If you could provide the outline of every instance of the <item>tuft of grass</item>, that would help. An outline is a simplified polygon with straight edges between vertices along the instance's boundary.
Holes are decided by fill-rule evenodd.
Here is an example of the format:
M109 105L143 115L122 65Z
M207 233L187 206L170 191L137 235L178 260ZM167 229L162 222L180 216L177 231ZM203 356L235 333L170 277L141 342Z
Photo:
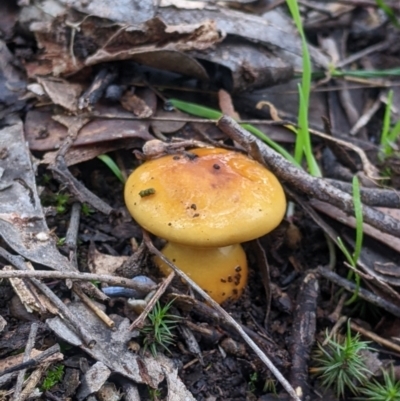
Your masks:
M383 383L376 380L367 383L360 391L364 397L359 397L358 400L381 401L400 401L400 382L395 379L394 371L392 366L391 371L383 371Z
M248 384L248 388L251 393L253 393L256 391L257 387L258 375L257 370L250 375Z
M66 237L62 237L57 239L56 245L60 247L64 245L66 241Z
M310 369L311 373L320 379L323 387L333 390L338 398L344 397L346 391L348 390L355 395L359 394L361 385L365 384L371 373L367 367L363 354L364 351L370 350L369 342L361 341L359 333L354 336L351 335L350 324L348 324L346 336L335 335L331 338L326 333L326 345L319 344L312 356L312 361L313 365Z
M49 390L61 381L64 374L64 365L59 364L55 366L48 370L46 375L41 386L41 391L45 391Z
M169 311L174 301L170 301L169 303L163 306L158 301L152 310L148 315L149 324L145 325L140 331L143 336L145 337L143 342L144 346L144 350L149 349L153 356L157 356L157 347L159 346L169 353L169 346L174 344L174 336L171 331L176 327L176 323L180 320L180 317L169 313Z
M86 217L91 215L94 211L88 204L84 203L82 205L82 210L81 208L83 215L85 215Z
M68 203L71 195L59 193L55 196L56 209L57 213L62 214L66 212L67 210Z
M161 390L157 389L154 389L150 387L148 387L149 397L151 401L158 401L160 399L161 395Z

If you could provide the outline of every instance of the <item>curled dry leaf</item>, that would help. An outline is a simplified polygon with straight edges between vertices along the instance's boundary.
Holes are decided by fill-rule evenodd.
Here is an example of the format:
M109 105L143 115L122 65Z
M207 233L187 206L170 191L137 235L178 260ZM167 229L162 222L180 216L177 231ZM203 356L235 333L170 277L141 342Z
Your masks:
M82 91L82 86L79 84L73 84L69 82L62 79L52 78L37 78L38 83L41 84L46 93L54 104L59 105L72 112L76 112L78 108L77 107L77 100L79 96Z
M87 66L110 61L131 59L149 66L158 67L162 65L164 69L183 74L190 75L203 79L208 79L203 67L193 59L191 63L183 63L183 58L189 61L190 56L184 56L178 53L193 50L205 50L222 40L222 35L212 20L205 20L200 23L182 25L178 24L169 26L159 18L153 18L138 26L123 24L102 20L91 15L83 17L72 10L55 18L48 24L37 24L34 32L39 46L43 50L36 59L26 63L26 69L29 76L46 75L51 74L56 76L72 74Z

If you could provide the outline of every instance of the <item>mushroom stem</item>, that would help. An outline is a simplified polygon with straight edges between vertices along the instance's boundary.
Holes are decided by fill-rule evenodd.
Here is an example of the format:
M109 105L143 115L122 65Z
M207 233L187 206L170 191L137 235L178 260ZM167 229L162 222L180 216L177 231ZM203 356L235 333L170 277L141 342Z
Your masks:
M247 283L248 269L245 252L240 244L236 244L223 247L200 247L188 246L169 242L162 250L163 254L191 278L217 302L221 303L228 299L235 299L239 297ZM168 275L171 270L163 261L156 257L155 262L164 275Z

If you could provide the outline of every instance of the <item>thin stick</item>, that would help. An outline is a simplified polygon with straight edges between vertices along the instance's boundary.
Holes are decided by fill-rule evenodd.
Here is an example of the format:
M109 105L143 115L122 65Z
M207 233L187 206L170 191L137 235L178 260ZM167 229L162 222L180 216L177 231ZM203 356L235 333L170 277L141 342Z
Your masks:
M8 271L0 270L0 279L7 278L30 278L69 279L87 281L98 281L115 286L119 286L134 289L143 292L149 292L156 288L156 286L143 283L135 282L129 279L122 277L107 275L97 274L66 271L43 271L39 270L27 271Z
M143 325L146 318L156 303L163 294L175 276L175 272L173 270L169 275L162 283L151 299L148 303L143 311L137 319L133 322L129 328L130 330L134 330L136 328L141 328Z
M38 328L38 323L32 323L27 343L25 349L23 359L23 363L26 363L30 358L31 353L34 346ZM19 399L23 384L26 371L26 369L22 369L18 374L18 375L13 396L13 401L18 401Z
M400 353L400 345L396 344L391 341L380 336L358 325L351 320L350 325L351 329L359 333L375 342L384 346L398 353Z
M42 352L37 356L28 360L28 361L24 362L0 372L0 376L6 375L7 374L25 369L31 368L36 366L46 359L55 354L59 352L60 352L60 344L56 344Z
M86 306L96 314L99 318L101 320L110 328L114 328L115 326L115 322L109 318L105 312L101 309L82 291L80 287L76 286L74 286L74 291L75 293Z
M358 296L363 299L381 308L397 317L400 317L400 308L394 304L386 300L363 288L358 288ZM356 284L344 278L324 267L320 266L317 270L321 275L330 281L342 287L348 291L354 293L357 289Z
M203 290L189 277L178 268L157 249L153 244L147 232L143 230L143 238L150 252L161 259L165 263L180 277L184 280L223 317L226 322L236 329L243 339L256 354L260 359L271 371L292 398L294 401L301 401L293 388L271 361L262 351L251 338L247 335L242 327L216 302Z

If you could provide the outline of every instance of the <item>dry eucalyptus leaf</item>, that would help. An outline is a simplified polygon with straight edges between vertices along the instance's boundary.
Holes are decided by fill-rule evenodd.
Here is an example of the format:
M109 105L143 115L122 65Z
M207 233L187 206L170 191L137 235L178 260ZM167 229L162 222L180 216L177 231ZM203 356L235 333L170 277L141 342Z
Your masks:
M36 59L25 63L28 76L46 75L51 74L55 76L72 74L87 66L110 61L130 59L147 65L165 69L175 72L195 76L205 80L207 76L203 67L188 55L178 54L192 50L205 50L222 40L222 35L216 28L213 20L205 20L200 23L167 25L159 18L150 19L139 25L122 24L98 18L92 15L83 16L70 9L67 13L57 16L50 23L34 25L34 32L38 45L42 50ZM72 37L71 25L77 27ZM74 43L71 49L70 40Z
M4 169L2 180L12 185L0 191L0 234L3 239L16 253L29 260L57 270L68 270L72 268L67 259L58 252L55 239L51 234L47 226L37 191L35 177L28 148L25 140L21 121L9 119L6 126L0 132L0 149L7 148L7 157L0 159L0 168Z
M188 114L176 110L172 113L163 109L162 106L159 106L156 112L156 117L162 117L166 119L166 121L159 121L155 120L151 121L151 127L156 130L164 134L168 134L176 132L184 127L186 123L183 121L178 121L168 120L172 115L174 119L175 118L188 119Z
M179 24L184 20L187 24L196 23L202 21L211 20L215 22L216 28L226 35L232 35L253 42L262 44L268 49L274 49L275 54L279 55L284 61L289 61L292 66L296 67L301 64L302 57L301 48L301 40L293 25L293 21L286 15L276 10L271 11L261 16L254 15L233 10L220 8L210 9L193 12L192 10L178 9L171 7L160 8L158 15L167 25L172 25ZM308 45L312 61L320 66L329 68L329 59L318 49L310 45Z
M216 47L203 52L193 51L189 53L200 60L206 60L224 67L230 71L229 75L223 74L223 86L230 91L235 92L273 86L291 79L294 75L294 71L292 66L269 50L256 44L240 41L236 38L229 37Z
M10 113L20 110L25 106L25 100L21 98L25 91L26 83L23 73L19 69L10 50L8 48L6 43L0 40L0 120ZM0 21L4 16L4 10L0 10Z
M75 147L119 140L126 138L139 138L146 141L154 138L148 133L149 122L136 120L129 120L133 115L123 110L119 107L107 108L107 114L115 116L126 117L129 119L105 119L97 118L89 122L81 129L77 138L74 144ZM51 110L41 109L36 109L28 112L26 116L25 127L25 135L31 150L44 151L58 149L62 142L68 135L67 128L52 119L53 114ZM105 111L104 107L96 106L96 111L100 114Z
M67 152L65 156L65 162L67 166L71 166L80 163L90 160L100 155L109 153L121 149L142 148L144 141L137 138L132 139L118 140L83 146L71 147ZM46 153L41 160L41 164L54 164L58 153L59 152L55 151ZM155 138L151 137L149 138L153 139Z
M5 320L3 316L0 315L0 333L2 332L7 325L7 321Z

